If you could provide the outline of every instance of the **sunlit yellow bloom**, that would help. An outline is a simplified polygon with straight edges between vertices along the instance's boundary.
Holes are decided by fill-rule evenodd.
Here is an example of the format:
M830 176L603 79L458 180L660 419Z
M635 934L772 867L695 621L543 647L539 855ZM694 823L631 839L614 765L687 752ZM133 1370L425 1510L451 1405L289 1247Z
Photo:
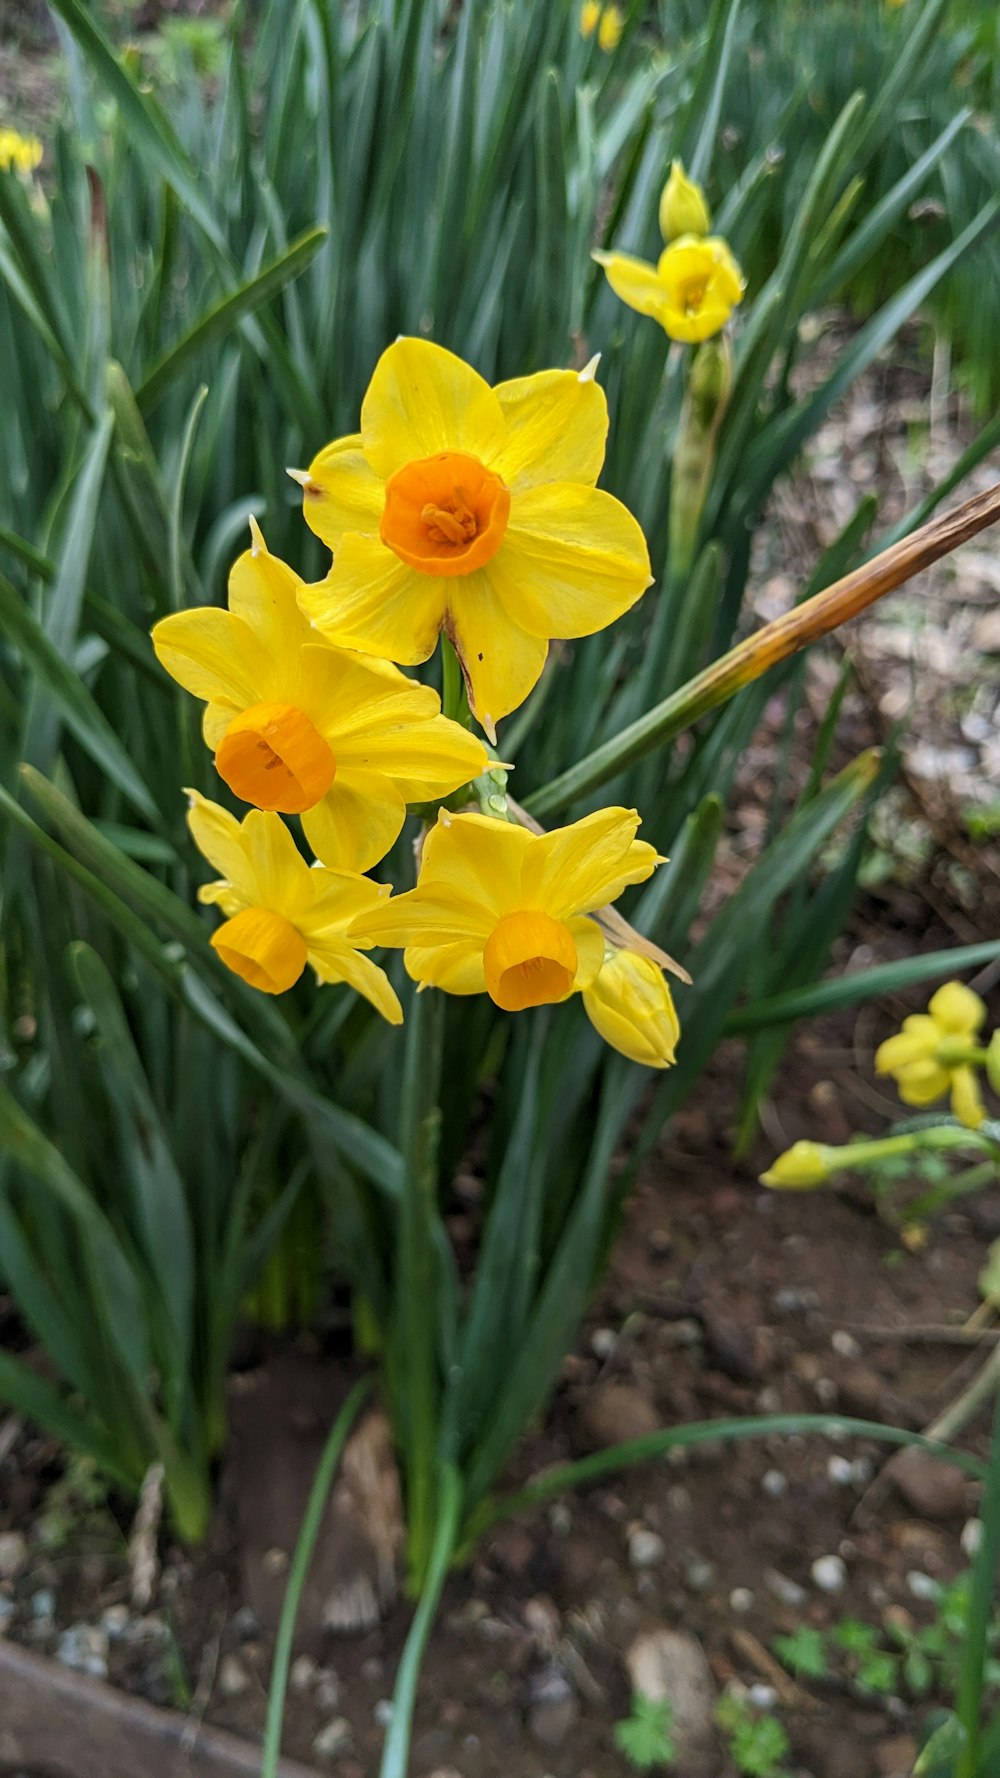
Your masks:
M686 235L674 239L663 250L655 267L640 259L616 252L597 252L592 256L603 267L613 290L628 306L657 320L672 340L700 342L718 333L742 299L745 286L743 276L726 242L718 237Z
M14 170L27 175L37 168L43 157L43 144L36 136L25 136L14 130L5 128L0 130L0 171Z
M406 970L418 983L461 995L487 992L500 1008L510 1011L561 1001L575 991L589 988L603 965L605 944L601 928L587 915L613 901L627 885L646 879L659 861L653 847L634 838L640 820L634 811L613 807L541 836L519 826L474 813L450 814L442 810L425 843L417 887L360 917L354 930L380 944L404 948Z
M797 1190L813 1189L829 1180L832 1174L830 1150L813 1141L801 1139L776 1158L769 1169L760 1176L761 1183L771 1188Z
M428 659L443 628L454 643L463 667L473 712L493 739L496 721L520 706L541 675L550 639L585 636L606 627L632 605L650 583L649 557L640 527L622 504L594 485L603 465L608 420L606 399L592 372L548 371L491 387L465 362L426 340L403 338L383 352L362 405L360 433L332 443L301 473L305 518L334 553L333 569L321 583L299 588L300 606L330 641L406 665Z
M659 224L665 242L684 236L707 236L710 226L710 213L702 188L687 176L681 161L674 158L669 177L662 190L659 206Z
M225 964L254 987L275 995L293 986L309 963L322 983L346 983L363 996L393 1025L403 1021L398 999L382 969L361 953L370 946L347 932L355 920L389 895L389 888L356 873L309 866L299 852L291 834L277 814L252 809L241 823L224 809L192 790L188 824L198 849L222 876L198 889L201 902L217 905L227 917L210 941Z
M584 1008L593 1025L606 1042L632 1060L650 1067L663 1068L673 1064L680 1028L669 985L657 964L643 954L625 949L609 948L597 977L583 991Z
M602 8L598 0L586 0L580 9L579 26L581 34L585 39L591 37L597 27L601 16Z
M237 560L229 579L229 611L209 606L172 614L154 626L153 643L161 663L188 691L207 701L203 731L221 776L238 797L263 809L300 814L312 849L331 867L366 870L385 855L402 829L407 803L439 800L487 769L488 757L481 741L439 714L438 696L389 665L330 646L311 627L296 601L301 582L289 567L268 552L258 527L252 520L253 547Z
M612 53L620 41L624 22L621 10L616 4L603 7L598 27L598 42L600 49L606 53Z
M881 1044L875 1055L876 1072L894 1076L901 1099L910 1106L927 1107L950 1092L954 1115L969 1128L977 1128L985 1116L975 1065L978 1059L985 1059L977 1044L977 1035L987 1014L983 1001L967 986L954 980L941 987L930 1000L927 1013L906 1017L901 1031Z

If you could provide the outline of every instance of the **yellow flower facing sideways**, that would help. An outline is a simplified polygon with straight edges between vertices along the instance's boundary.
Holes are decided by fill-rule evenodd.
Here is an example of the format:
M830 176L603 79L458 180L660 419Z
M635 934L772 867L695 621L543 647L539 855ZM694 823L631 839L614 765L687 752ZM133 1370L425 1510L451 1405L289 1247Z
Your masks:
M217 905L227 917L212 937L213 946L226 966L258 990L277 995L293 987L309 963L322 983L346 983L370 1002L391 1024L401 1024L403 1014L395 993L383 971L362 952L369 946L347 933L353 922L389 895L389 886L377 884L357 873L308 866L298 850L290 832L277 814L252 809L240 824L233 815L192 790L188 825L198 849L222 876L198 889L201 902Z
M931 999L926 1013L907 1016L900 1032L881 1043L875 1055L876 1072L893 1076L902 1102L915 1107L927 1107L950 1092L953 1114L968 1128L977 1128L985 1116L976 1069L987 1053L979 1047L977 1037L986 1016L986 1008L979 996L961 982L951 981L940 988Z
M726 242L719 237L686 234L670 240L655 265L619 252L595 252L593 258L601 265L615 294L630 307L657 320L672 340L699 343L720 332L741 300L745 289L744 278Z
M649 555L641 529L624 505L595 485L603 465L608 421L606 398L592 371L547 371L491 387L465 362L429 341L403 337L382 353L362 405L360 433L332 442L305 471L292 472L303 486L305 519L333 552L333 566L324 581L299 588L300 605L321 632L336 644L411 666L429 658L443 629L459 654L474 714L493 740L497 721L521 705L541 676L550 639L580 637L603 629L633 605L650 583Z
M0 133L0 172L13 170L25 174L31 174L39 165L43 157L43 144L36 136L25 136L10 128L1 128Z
M297 604L301 581L285 563L269 553L255 521L251 521L252 546L235 564L229 580L229 610L207 606L169 615L154 627L152 639L160 663L186 690L207 701L203 731L220 775L239 798L262 809L300 815L312 849L331 867L365 871L386 855L403 826L407 803L441 799L480 774L490 764L483 742L440 715L437 693L407 678L392 665L330 646L313 630Z
M379 944L404 948L406 970L418 983L458 995L485 993L505 1012L560 1002L576 991L591 989L605 961L605 939L599 924L586 916L614 900L627 885L646 879L660 861L653 846L635 839L640 817L622 807L596 812L569 826L539 835L505 821L472 813L450 814L443 810L425 842L417 887L360 916L352 931Z
M661 968L652 959L632 950L609 947L600 971L589 985L583 987L583 1007L603 1040L635 1062L655 1068L666 1068L674 1062L680 1027L671 992Z

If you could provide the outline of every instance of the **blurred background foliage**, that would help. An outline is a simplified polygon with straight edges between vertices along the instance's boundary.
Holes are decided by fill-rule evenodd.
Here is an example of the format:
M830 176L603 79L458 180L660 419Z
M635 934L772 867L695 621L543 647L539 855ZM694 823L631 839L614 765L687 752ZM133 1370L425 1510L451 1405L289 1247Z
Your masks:
M253 511L270 544L310 579L326 567L284 471L353 426L376 357L400 331L430 334L495 379L602 354L613 429L605 481L644 521L660 585L608 636L559 650L541 688L500 734L516 793L548 821L593 805L555 777L678 687L741 632L753 537L774 488L839 398L918 312L946 326L976 402L988 410L996 374L997 139L982 123L997 79L994 9L967 4L799 4L631 5L615 52L580 37L576 6L404 0L238 5L131 43L128 12L53 0L68 99L36 179L0 178L0 796L4 820L0 1267L52 1374L9 1354L0 1361L0 1393L86 1448L128 1489L161 1460L179 1525L196 1536L206 1523L230 1335L248 1292L273 1321L315 1302L318 1245L302 1243L302 1192L323 1193L336 1265L348 1271L387 1369L410 1491L446 1457L462 1467L472 1511L545 1394L611 1241L631 1172L608 1169L638 1106L636 1161L696 1081L738 1001L751 1008L744 1132L779 1060L790 1024L766 1015L769 998L819 977L852 901L868 814L892 773L892 757L841 763L835 727L847 674L819 731L805 783L780 769L771 788L767 842L735 896L696 924L738 768L769 699L784 697L787 759L802 698L802 662L779 667L659 752L600 784L599 800L634 800L670 866L625 912L687 964L696 982L677 996L685 1034L678 1068L655 1080L604 1050L575 1007L505 1022L487 1001L447 1007L440 1176L446 1183L472 1142L485 1178L484 1241L475 1289L461 1284L434 1201L422 1227L401 1228L400 1185L414 1157L397 1109L412 1098L400 1044L351 995L299 989L272 1005L218 965L193 898L201 873L184 831L182 784L220 795L193 705L158 670L148 626L180 604L218 602ZM700 181L750 280L734 339L733 387L714 439L714 471L689 573L665 573L671 475L688 361L652 323L621 308L588 256L598 242L655 255L658 194L675 153ZM414 1332L401 1305L415 1277L435 1310L429 1333L437 1443L407 1414ZM885 542L868 495L802 590L821 589ZM996 441L989 419L955 471L896 530L919 523ZM847 304L858 321L835 354L813 361L831 304Z

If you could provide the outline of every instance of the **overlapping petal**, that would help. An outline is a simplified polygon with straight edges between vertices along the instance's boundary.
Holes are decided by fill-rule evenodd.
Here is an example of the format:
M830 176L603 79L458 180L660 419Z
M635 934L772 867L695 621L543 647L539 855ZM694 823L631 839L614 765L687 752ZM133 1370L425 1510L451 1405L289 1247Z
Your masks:
M323 581L299 586L299 606L329 641L408 666L427 660L434 649L446 614L448 586L444 580L421 574L398 559L377 537L348 532L341 541L333 568Z
M659 859L654 847L634 838L641 820L636 811L617 807L597 811L570 825L535 838L522 868L523 905L543 909L557 919L591 911L613 901L627 885L650 877Z
M495 589L494 576L504 553L502 549L487 568L452 582L444 625L454 645L466 680L472 711L491 739L495 739L496 723L522 704L540 678L548 653L548 639L529 633L512 614Z
M377 534L385 500L384 481L372 467L364 453L360 433L331 442L315 457L303 477L299 472L292 472L303 488L303 514L308 525L332 551L336 551L344 534L349 531Z
M385 479L407 463L445 451L460 451L488 462L504 433L504 416L496 394L478 373L457 356L430 341L405 337L394 342L380 357L362 404L361 432L364 454L372 469Z
M387 855L401 832L406 816L406 799L392 780L379 772L349 767L339 770L333 784L322 800L301 816L303 830L310 847L323 864L332 869L362 871L368 870Z
M606 394L589 367L587 371L548 370L497 385L494 392L502 408L505 424L503 439L488 464L514 495L546 482L577 482L593 486L603 467L609 421Z
M592 256L603 268L611 288L619 298L635 311L660 320L664 299L664 292L655 266L634 256L619 252L597 251Z
M533 636L570 638L590 635L610 625L637 601L651 583L648 549L640 526L624 505L606 491L566 481L535 487L514 499L504 546L485 572L509 616Z
M937 990L929 1002L929 1017L941 1033L957 1036L967 1036L971 1041L979 1031L987 1015L987 1008L981 998L969 987L958 981L950 981Z
M484 907L491 923L522 906L522 875L525 858L531 852L534 837L524 827L472 812L456 816L441 810L436 823L426 837L420 871L421 884L431 887L447 885Z
M153 628L152 639L157 658L173 679L194 696L222 707L227 713L226 720L258 699L256 689L268 668L267 657L256 636L242 620L216 607L203 607L174 613L160 620Z

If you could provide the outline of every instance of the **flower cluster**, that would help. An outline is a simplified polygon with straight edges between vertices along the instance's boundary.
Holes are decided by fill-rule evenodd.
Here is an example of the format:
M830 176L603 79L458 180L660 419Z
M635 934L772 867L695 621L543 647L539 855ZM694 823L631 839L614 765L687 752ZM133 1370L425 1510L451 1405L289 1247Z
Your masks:
M580 33L586 40L596 35L599 48L608 55L615 50L620 42L624 26L624 17L621 9L617 4L601 5L598 0L584 0L579 17Z
M655 318L672 340L691 343L706 341L721 331L742 299L745 287L743 276L724 238L710 235L711 217L702 189L687 176L680 161L675 160L660 199L659 220L665 246L655 265L619 251L594 253L616 295L638 313Z
M231 570L227 608L175 612L154 626L153 647L167 672L205 705L203 733L221 779L250 810L244 820L191 792L190 833L220 877L199 892L227 916L211 942L222 961L255 988L277 995L293 986L309 963L321 982L347 982L393 1023L403 1016L386 974L366 953L375 946L402 947L406 972L420 985L462 995L486 993L505 1011L558 1002L579 991L594 1026L613 1047L652 1067L673 1061L679 1027L667 982L637 934L632 950L603 913L626 886L647 879L660 861L654 847L635 838L640 818L627 808L604 809L548 834L479 810L476 783L497 766L485 742L441 708L437 693L400 670L429 659L442 632L457 655L472 716L495 744L497 722L522 704L543 672L550 640L598 632L636 602L651 581L643 531L623 505L598 487L609 417L593 363L582 372L550 371L490 387L464 362L431 342L403 337L381 356L362 406L360 431L329 444L305 471L290 471L302 488L304 517L332 552L332 567L319 583L307 584L269 550L254 520L250 546ZM397 896L365 875L393 848L411 804L438 808L423 841L417 886ZM317 863L308 865L283 816L297 817Z

